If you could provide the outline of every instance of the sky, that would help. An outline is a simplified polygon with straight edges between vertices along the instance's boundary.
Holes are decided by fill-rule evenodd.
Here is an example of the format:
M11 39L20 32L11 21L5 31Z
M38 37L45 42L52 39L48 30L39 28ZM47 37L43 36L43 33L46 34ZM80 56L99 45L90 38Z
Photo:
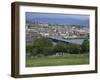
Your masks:
M88 26L89 24L89 15L85 15L73 14L66 14L52 13L38 13L30 12L26 12L25 17L26 15L26 21L31 22L38 21L42 23L50 23L63 24L68 24L72 25L70 24L75 25L73 24L78 25Z

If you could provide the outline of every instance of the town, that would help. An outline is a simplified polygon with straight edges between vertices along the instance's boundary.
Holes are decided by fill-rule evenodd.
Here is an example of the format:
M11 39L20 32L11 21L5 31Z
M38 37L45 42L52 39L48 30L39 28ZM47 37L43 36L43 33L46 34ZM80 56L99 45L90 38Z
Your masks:
M78 44L82 44L82 42L83 42L85 38L89 36L89 29L86 27L81 26L77 25L71 25L61 24L57 24L43 23L36 22L32 23L27 23L26 26L26 42L27 44L31 44L33 40L33 39L43 36L41 37L53 38L51 39L56 39L60 40L65 41L65 40L70 42L71 41L77 44L78 42ZM76 40L78 41L75 41Z

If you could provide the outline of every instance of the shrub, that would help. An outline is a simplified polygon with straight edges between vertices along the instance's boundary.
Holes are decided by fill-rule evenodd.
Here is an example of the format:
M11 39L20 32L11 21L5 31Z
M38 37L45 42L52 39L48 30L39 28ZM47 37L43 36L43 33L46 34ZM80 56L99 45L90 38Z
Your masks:
M54 52L57 53L57 52L66 53L68 51L67 46L67 45L63 43L59 43L55 45L54 48Z
M81 46L81 51L82 53L87 52L89 52L89 40L87 39L85 39Z
M51 49L53 45L52 41L47 38L43 37L39 38L38 38L34 40L32 45L33 47L32 54L35 55L43 55L48 56L46 55L51 55L51 53L52 49Z
M79 54L80 52L80 46L78 45L70 45L69 49L69 53L74 54Z

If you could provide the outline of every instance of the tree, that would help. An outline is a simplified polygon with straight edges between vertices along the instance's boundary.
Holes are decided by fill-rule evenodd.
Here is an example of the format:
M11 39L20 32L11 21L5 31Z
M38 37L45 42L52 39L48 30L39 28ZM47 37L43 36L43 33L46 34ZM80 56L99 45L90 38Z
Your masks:
M82 44L81 47L81 52L89 52L89 40L87 39L85 39Z
M32 46L30 45L26 45L26 53L31 53L32 51Z
M54 50L56 54L58 52L65 53L67 52L67 46L66 48L67 45L63 43L59 43L55 45Z
M46 47L42 50L44 50L44 55L46 56L54 54L53 51L53 47Z
M35 56L40 57L45 55L44 53L43 55L44 51L43 48L39 48L41 47L37 48L35 48L37 47L33 48L32 52L32 56Z
M32 54L35 55L33 54L38 55L42 55L46 56L51 54L51 48L53 45L52 41L47 38L43 37L39 38L38 38L33 41L33 49L34 47Z
M26 54L27 56L31 56L32 51L33 53L33 49L32 45L26 45Z
M74 54L79 54L80 52L80 46L78 45L70 45L69 49L69 53Z
M39 38L36 38L33 42L33 46L36 47L52 47L53 43L52 45L52 41L47 38L43 37Z

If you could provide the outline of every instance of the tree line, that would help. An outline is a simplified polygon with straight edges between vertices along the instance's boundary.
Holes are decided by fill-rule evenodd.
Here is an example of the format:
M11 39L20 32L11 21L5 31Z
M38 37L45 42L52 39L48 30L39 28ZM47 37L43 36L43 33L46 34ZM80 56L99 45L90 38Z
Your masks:
M55 55L56 53L63 54L61 53L67 54L65 53L74 54L80 54L84 53L89 52L89 40L87 39L84 40L82 44L82 45L67 44L59 42L55 44L53 44L52 40L49 39L45 37L42 37L34 39L32 45L26 45L26 53L30 55L31 56L44 56Z

